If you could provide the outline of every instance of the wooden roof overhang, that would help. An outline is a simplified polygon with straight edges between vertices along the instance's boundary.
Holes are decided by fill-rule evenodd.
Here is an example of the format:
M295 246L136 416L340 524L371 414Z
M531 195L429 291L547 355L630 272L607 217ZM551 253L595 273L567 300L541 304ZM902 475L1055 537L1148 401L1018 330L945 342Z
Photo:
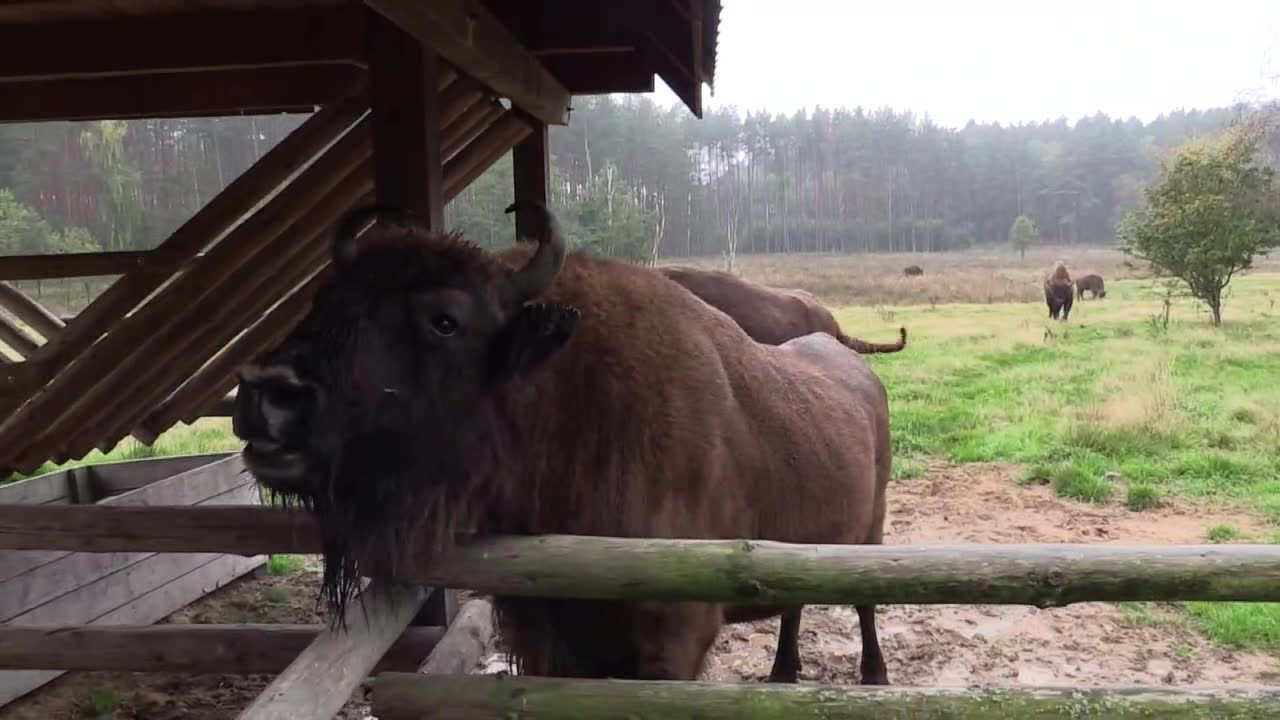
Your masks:
M177 422L195 420L234 389L238 365L282 337L308 309L312 292L328 272L328 235L342 212L369 198L408 206L439 226L442 205L513 149L516 198L547 200L546 127L568 123L571 95L651 91L658 74L700 118L702 85L712 81L720 0L51 0L15 0L0 4L0 122L175 117L310 111L313 115L151 252L0 257L0 280L121 274L103 294L66 325L2 282L0 304L23 323L0 328L22 360L0 362L0 471L32 471L44 462L81 458L94 448L108 449L130 434L148 443Z

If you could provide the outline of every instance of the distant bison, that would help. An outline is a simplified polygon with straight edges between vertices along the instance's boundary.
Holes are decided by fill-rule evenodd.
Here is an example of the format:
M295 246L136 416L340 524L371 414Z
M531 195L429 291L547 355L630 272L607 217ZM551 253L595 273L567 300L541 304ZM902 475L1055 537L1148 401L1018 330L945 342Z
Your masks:
M830 334L846 346L862 354L898 352L906 346L906 329L901 327L899 341L895 343L873 343L845 335L831 312L820 304L815 296L804 290L775 288L748 282L724 272L699 270L681 267L665 267L658 271L713 307L728 315L756 342L771 345L780 345L790 340L815 332Z
M1064 264L1060 262L1044 280L1044 293L1050 316L1053 320L1058 320L1061 312L1061 321L1067 321L1074 299L1073 282Z
M920 266L916 265L910 265L904 269L904 274L908 276L919 276L923 275L924 271Z
M1084 299L1084 292L1087 290L1092 291L1094 299L1106 297L1106 291L1104 281L1102 277L1096 274L1091 274L1080 277L1076 281L1077 299Z

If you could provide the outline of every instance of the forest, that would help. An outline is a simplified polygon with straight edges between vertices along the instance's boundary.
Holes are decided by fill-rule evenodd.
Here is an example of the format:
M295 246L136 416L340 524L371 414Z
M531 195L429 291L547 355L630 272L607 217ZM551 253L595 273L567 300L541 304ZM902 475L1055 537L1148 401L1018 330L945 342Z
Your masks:
M644 96L577 98L569 126L551 128L554 203L574 246L642 263L656 258L761 253L902 251L939 252L1007 241L1012 221L1024 213L1035 221L1042 243L1112 245L1117 223L1140 202L1142 188L1157 176L1160 161L1185 140L1217 132L1237 115L1237 108L1173 111L1150 122L1097 115L1022 125L970 124L958 129L939 126L927 118L886 109L817 109L786 116L712 109L701 122L679 107L662 108ZM150 249L305 118L277 116L50 123L0 126L0 254ZM487 247L510 243L513 223L502 211L512 198L509 155L448 206L446 222Z

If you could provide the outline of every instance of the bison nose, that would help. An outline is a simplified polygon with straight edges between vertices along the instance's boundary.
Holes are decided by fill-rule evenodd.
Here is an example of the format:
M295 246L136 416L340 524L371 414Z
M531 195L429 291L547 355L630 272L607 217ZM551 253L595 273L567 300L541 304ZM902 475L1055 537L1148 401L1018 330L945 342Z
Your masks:
M307 427L319 404L320 394L317 386L300 378L292 368L286 365L266 365L252 364L242 368L232 416L233 432L244 441L267 447L298 446Z

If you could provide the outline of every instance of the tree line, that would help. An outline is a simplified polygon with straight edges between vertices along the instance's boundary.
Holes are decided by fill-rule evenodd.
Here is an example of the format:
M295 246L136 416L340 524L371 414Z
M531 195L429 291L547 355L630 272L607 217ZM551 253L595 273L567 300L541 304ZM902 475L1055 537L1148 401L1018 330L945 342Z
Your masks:
M699 121L681 107L661 108L645 96L577 98L569 126L551 129L553 200L572 244L603 254L644 262L659 257L724 255L730 263L737 253L902 251L935 252L1008 241L1011 224L1021 215L1033 220L1043 241L1073 244L1112 244L1121 219L1141 204L1143 189L1157 179L1161 160L1187 140L1217 133L1235 117L1237 109L1178 110L1147 123L1103 115L1018 125L972 123L954 130L919 116L887 109L819 109L786 115L715 110ZM296 115L55 123L0 126L0 254L140 249L154 246L304 119ZM447 207L447 222L485 245L510 244L512 221L502 212L511 199L511 167L508 155Z

